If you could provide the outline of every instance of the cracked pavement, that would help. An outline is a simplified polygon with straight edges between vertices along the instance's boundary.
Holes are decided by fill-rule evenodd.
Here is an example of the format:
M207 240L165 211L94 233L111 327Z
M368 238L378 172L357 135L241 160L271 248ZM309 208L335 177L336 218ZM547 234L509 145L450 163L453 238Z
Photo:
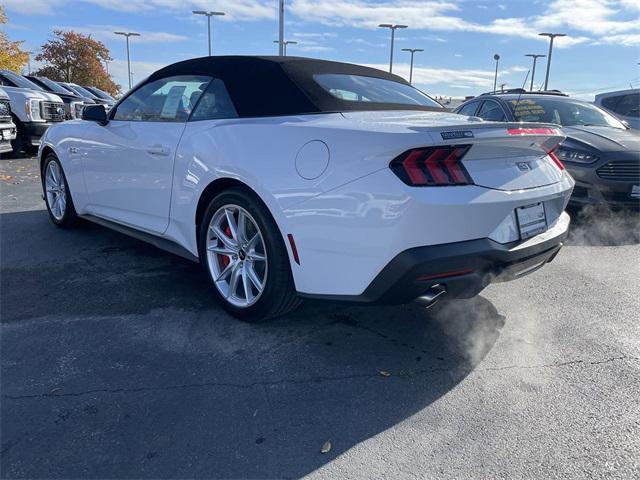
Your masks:
M214 302L197 265L93 224L67 231L52 227L43 208L34 159L0 161L2 199L0 219L1 315L0 475L4 478L299 478L636 478L640 477L640 243L637 217L578 221L569 242L550 266L512 283L492 285L475 299L442 304L429 311L412 304L398 307L368 307L309 302L288 316L263 325L248 325L229 318ZM333 444L330 453L319 453L327 439Z

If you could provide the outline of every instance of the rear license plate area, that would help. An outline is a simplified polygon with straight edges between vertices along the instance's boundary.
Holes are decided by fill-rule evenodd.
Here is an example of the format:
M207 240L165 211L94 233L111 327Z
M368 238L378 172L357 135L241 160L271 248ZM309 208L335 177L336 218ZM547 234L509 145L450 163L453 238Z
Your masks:
M520 236L522 240L527 239L544 232L547 230L546 216L543 202L538 203L516 208L516 215Z

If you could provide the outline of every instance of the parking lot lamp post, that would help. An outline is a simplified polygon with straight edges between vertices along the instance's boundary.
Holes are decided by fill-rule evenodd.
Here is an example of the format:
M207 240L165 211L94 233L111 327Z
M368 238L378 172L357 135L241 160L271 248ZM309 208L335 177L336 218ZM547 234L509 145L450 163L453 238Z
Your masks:
M286 47L284 41L284 19L285 7L284 0L279 0L279 36L277 42L279 46L279 56L285 56Z
M394 48L395 32L396 29L404 29L409 27L407 25L389 24L379 24L379 27L384 28L390 28L391 32L390 59L389 72L392 73Z
M494 54L494 56L493 57L496 63L495 68L494 83L493 90L495 93L497 84L498 67L500 56L499 54Z
M127 58L128 78L129 88L130 90L132 86L131 73L130 51L129 42L129 37L136 36L140 36L140 34L135 32L114 32L114 34L119 35L125 36L126 40Z
M28 57L28 75L31 75L31 55L35 52L31 51L24 52L27 53Z
M412 77L414 60L414 56L415 52L421 52L425 50L421 49L415 49L405 48L401 50L410 52L411 56L410 63L410 74L409 83L412 84Z
M281 42L278 40L274 40L273 43L276 43L281 45L282 47L283 54L279 56L287 56L287 45L291 44L295 44L294 45L298 43L297 41L285 41Z
M191 11L195 15L203 15L207 17L208 35L208 56L211 56L212 52L211 39L211 16L224 16L225 14L224 12L210 11Z
M525 56L534 58L533 59L533 64L531 78L530 87L530 91L533 91L534 82L534 78L536 69L536 63L538 58L542 58L546 57L546 55L536 54L526 54Z
M549 49L547 59L547 64L545 80L544 87L545 92L548 88L548 84L550 69L552 52L554 40L557 37L563 37L567 34L559 33L539 33L540 36L545 36L550 38Z

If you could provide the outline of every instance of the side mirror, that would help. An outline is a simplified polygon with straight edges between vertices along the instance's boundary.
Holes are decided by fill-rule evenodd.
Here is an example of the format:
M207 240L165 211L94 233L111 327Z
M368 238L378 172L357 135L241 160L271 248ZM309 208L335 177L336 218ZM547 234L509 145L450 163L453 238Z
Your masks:
M106 111L103 105L99 104L89 104L84 107L82 111L82 120L94 121L104 125L108 122L107 115Z

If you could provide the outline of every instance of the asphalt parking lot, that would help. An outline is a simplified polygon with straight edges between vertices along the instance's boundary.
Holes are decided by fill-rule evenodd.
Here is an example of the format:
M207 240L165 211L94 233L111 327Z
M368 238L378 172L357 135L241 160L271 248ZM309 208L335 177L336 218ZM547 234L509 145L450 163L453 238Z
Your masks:
M1 214L1 474L3 478L178 478L444 478L639 478L640 470L640 231L637 215L617 214L584 217L555 261L538 272L512 283L492 285L474 300L452 302L432 312L415 305L379 308L308 302L287 317L262 325L243 324L227 316L214 302L198 266L123 235L89 224L74 230L60 230L49 223L41 198L35 159L0 160ZM332 444L329 453L319 451L328 440Z

